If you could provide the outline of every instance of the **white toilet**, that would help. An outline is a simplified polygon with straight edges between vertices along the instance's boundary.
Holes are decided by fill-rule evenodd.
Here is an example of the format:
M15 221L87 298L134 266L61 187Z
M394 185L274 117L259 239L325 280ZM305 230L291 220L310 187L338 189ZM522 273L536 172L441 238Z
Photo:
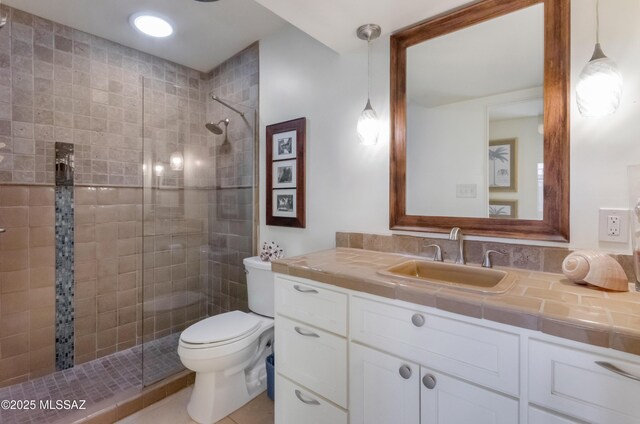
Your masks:
M196 380L187 410L191 418L201 424L211 424L217 422L242 406L266 389L266 371L265 358L272 353L273 338L274 288L270 262L262 262L258 256L244 259L244 263L247 274L248 302L251 313L234 311L210 317L190 326L181 333L178 352L183 365L196 373Z

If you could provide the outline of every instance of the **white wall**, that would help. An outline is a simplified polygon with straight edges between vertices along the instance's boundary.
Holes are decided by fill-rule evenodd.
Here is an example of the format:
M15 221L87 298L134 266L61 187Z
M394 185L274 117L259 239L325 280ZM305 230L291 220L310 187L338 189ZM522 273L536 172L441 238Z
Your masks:
M347 231L389 234L388 223L389 148L388 126L389 84L389 40L386 36L374 43L372 103L384 125L378 145L372 148L359 145L355 129L358 116L366 100L366 49L340 56L294 28L287 29L260 42L260 108L261 112L260 143L260 201L261 241L273 240L283 246L288 256L335 246L335 231ZM640 107L638 100L640 93L640 27L636 22L640 12L640 0L620 0L601 2L601 42L605 52L618 63L625 78L625 93L618 114L598 119L588 119L580 116L575 105L575 83L582 68L591 56L595 34L594 0L573 0L572 5L572 100L571 135L571 248L599 248L611 251L629 252L629 245L599 243L598 238L598 209L602 207L628 207L626 166L640 163ZM265 183L265 125L301 117L308 117L307 186L307 229L294 229L268 226L264 225Z

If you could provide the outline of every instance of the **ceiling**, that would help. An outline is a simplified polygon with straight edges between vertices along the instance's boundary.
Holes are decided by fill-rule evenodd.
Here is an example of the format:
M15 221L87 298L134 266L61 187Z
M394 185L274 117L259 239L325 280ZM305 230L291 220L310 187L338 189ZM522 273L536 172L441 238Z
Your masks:
M409 48L407 54L407 96L409 100L427 107L434 107L504 93L542 86L544 73L544 12L542 4L534 6L457 31L428 41Z
M381 26L383 35L391 33L425 19L471 2L471 0L323 0L255 0L292 24L332 49L340 53L348 52L363 46L363 41L356 38L356 29L361 25L369 23L375 23Z
M210 3L187 0L4 0L5 4L47 19L84 31L203 72L209 71L252 43L280 30L285 26L286 22L253 0L226 0ZM154 39L141 35L131 27L128 20L130 15L140 11L151 11L170 18L175 30L174 35L165 39Z

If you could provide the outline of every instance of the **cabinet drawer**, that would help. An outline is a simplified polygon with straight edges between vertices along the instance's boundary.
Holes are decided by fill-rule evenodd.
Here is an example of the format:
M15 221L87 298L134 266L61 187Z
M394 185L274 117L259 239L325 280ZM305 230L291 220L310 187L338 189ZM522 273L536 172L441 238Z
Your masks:
M277 371L285 376L344 408L347 408L347 341L343 338L301 323L295 322L280 316L276 316L275 327L275 353L277 360Z
M554 414L550 412L533 407L529 405L528 412L528 424L580 424L579 422L563 417Z
M640 382L614 373L598 365L595 361L605 361L633 375L640 376L640 362L621 360L616 358L536 340L529 340L529 401L534 403L592 423L605 423L628 424L640 422Z
M275 307L276 313L298 320L324 330L341 335L346 337L347 325L347 294L336 292L278 275L275 277Z
M351 303L351 335L352 339L457 377L516 396L519 392L519 338L517 334L509 333L417 311L353 296ZM412 319L416 320L420 326L413 324Z
M275 385L275 424L347 424L347 413L334 405L279 375L277 375Z

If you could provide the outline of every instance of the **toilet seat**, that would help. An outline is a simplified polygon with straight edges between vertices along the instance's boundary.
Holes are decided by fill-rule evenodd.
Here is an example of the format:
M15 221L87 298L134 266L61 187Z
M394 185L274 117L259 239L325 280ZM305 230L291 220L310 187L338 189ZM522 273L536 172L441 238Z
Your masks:
M233 311L211 317L192 325L183 331L180 337L180 344L191 349L197 349L210 348L230 344L248 338L262 327L263 321L255 315L246 313L239 311Z

